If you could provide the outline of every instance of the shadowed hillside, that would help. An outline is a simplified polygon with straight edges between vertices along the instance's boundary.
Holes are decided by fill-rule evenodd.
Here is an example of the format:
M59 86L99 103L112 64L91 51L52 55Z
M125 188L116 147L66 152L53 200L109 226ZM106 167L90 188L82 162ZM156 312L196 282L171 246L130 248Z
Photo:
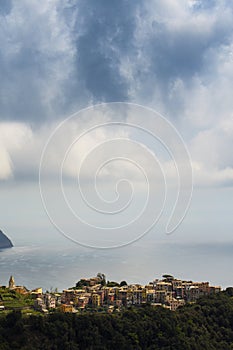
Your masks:
M0 230L0 249L8 248L13 247L13 245L10 239Z

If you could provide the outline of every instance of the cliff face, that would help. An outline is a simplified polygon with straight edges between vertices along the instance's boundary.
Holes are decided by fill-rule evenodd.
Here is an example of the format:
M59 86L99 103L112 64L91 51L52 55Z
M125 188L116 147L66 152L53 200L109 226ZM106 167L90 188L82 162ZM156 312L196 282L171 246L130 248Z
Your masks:
M0 230L0 249L8 248L13 247L13 245L10 239Z

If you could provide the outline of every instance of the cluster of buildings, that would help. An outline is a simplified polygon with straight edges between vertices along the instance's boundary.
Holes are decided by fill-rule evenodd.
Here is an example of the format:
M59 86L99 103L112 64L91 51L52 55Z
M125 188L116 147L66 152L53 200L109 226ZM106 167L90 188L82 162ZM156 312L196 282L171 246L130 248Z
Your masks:
M115 308L128 307L134 305L151 304L155 306L159 305L174 310L188 302L195 302L199 297L221 292L221 287L217 286L210 286L208 282L202 282L184 281L169 275L164 275L162 280L156 279L146 285L135 284L111 285L112 283L103 284L103 282L100 278L96 277L88 279L81 279L76 288L64 290L61 297L61 302L65 311L70 311L73 309L83 309L89 306L97 308L100 307L106 307L110 310Z
M28 290L25 286L17 286L15 283L14 277L12 275L9 280L8 289L22 295L31 297L32 300L34 300L33 307L37 310L43 312L48 312L49 309L57 309L57 308L61 303L61 293L54 293L56 292L50 293L49 292L43 293L43 292L42 288L37 288L32 290ZM0 309L4 310L4 305L0 305Z
M34 301L34 308L39 311L43 312L47 312L52 309L58 309L63 312L78 312L78 310L93 308L104 308L110 312L114 310L119 310L123 307L128 307L133 305L138 306L145 304L150 304L156 306L161 306L174 310L188 302L195 302L199 297L221 292L221 287L217 286L210 286L208 282L196 282L177 279L170 275L164 275L162 279L156 279L146 285L121 283L111 282L106 283L106 280L97 275L97 277L87 279L83 278L77 283L75 288L69 289L65 289L62 293L54 292L50 292L43 293L42 288L39 288L29 291L24 287L15 285L14 278L11 276L9 283L9 289L14 290L22 294L30 294Z

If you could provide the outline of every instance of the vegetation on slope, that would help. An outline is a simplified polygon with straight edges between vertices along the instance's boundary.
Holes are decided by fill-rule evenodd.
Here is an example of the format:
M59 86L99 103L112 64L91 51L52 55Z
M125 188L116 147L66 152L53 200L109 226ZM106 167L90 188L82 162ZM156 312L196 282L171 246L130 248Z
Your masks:
M13 312L5 316L0 317L0 350L19 349L27 350L32 349L50 350L109 349L135 350L139 349L186 350L196 350L233 349L233 299L229 290L207 298L200 299L197 303L185 306L173 312L161 307L154 308L148 305L141 307L129 309L117 314L86 314L80 315L56 313L45 316L38 316L22 317L21 312Z

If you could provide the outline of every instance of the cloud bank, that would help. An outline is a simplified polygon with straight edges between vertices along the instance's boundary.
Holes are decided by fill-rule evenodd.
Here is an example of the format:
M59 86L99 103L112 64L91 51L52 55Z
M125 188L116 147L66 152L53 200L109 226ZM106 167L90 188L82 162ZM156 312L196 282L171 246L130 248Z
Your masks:
M165 115L180 131L186 142L193 159L194 176L198 185L233 186L233 172L232 144L233 136L233 98L233 4L228 1L207 1L166 0L159 2L153 0L129 2L125 0L117 1L52 0L47 2L13 0L0 2L1 27L0 70L1 77L0 92L0 156L1 162L0 179L35 177L38 170L38 164L43 145L51 130L51 126L68 115L84 107L100 102L123 101L139 103L154 108Z

